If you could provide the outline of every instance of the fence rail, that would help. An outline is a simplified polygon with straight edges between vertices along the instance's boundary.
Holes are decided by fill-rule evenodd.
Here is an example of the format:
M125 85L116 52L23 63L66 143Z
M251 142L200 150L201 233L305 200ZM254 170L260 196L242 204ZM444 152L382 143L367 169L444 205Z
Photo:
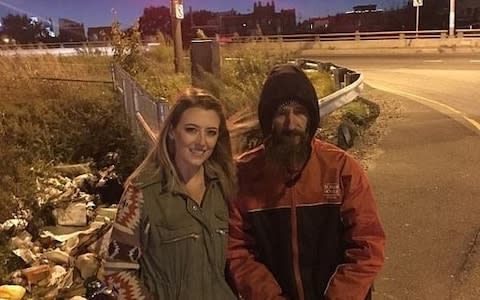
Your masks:
M146 91L124 70L116 63L113 67L113 79L115 88L122 96L126 114L132 128L144 132L147 136L152 144L156 141L156 137L168 113L168 102L163 98L156 98L152 96ZM361 92L363 88L363 75L356 72L333 64L303 59L299 59L291 62L296 64L303 68L306 72L311 71L325 71L330 72L336 92L319 99L320 116L327 115L342 106L354 100Z
M448 37L448 30L430 30L410 31L394 31L372 32L359 32L361 31L342 33L317 33L299 34L277 35L245 36L223 35L218 36L219 40L224 43L235 43L258 42L266 41L271 42L304 42L327 41L343 41L366 40L382 40L405 39L432 39L455 38L480 38L480 29L457 29L453 37ZM100 42L76 42L54 43L9 44L0 44L0 51L15 50L61 49L66 49L63 51L68 52L68 49L91 49L90 52L99 49L106 51L111 48L111 41L102 41ZM157 43L151 43L144 41L144 46L154 45Z
M247 36L224 36L220 38L226 42L240 43L251 42L308 42L331 41L379 40L404 39L429 39L448 38L448 30L424 30L422 31L398 31L376 32L364 32L342 33L307 34L277 35ZM463 30L461 33L461 37L469 37L472 35L480 34L480 30Z

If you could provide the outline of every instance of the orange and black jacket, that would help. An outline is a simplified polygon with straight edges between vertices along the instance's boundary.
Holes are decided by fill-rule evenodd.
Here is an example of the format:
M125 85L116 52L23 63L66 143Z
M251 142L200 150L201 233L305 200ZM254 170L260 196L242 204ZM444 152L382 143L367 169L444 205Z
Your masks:
M281 299L310 300L329 299L365 299L377 274L383 265L385 236L379 219L373 194L365 174L360 165L346 152L330 144L314 139L309 160L296 180L284 182L282 175L269 167L265 160L264 146L260 146L241 156L238 161L239 193L231 205L230 218L230 236L228 250L228 263L231 278L240 298L256 300Z

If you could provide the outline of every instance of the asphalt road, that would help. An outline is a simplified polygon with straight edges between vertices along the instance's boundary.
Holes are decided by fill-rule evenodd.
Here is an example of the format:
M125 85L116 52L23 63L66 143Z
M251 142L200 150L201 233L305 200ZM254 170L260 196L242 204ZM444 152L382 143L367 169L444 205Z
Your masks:
M377 89L367 89L366 96L379 99L394 99L400 103L402 108L401 117L388 122L388 133L379 144L378 155L368 173L377 196L379 209L387 234L387 258L385 266L376 281L374 299L430 299L434 300L451 299L480 299L480 125L480 99L477 94L480 84L480 62L474 57L467 55L384 56L357 56L323 57L316 59L332 62L364 73L366 83Z
M337 64L354 70L363 73L365 77L365 82L375 88L383 90L422 102L442 111L452 117L461 119L480 130L480 97L474 96L479 94L480 80L480 54L456 54L452 53L426 54L412 54L406 55L363 55L324 56L318 59Z

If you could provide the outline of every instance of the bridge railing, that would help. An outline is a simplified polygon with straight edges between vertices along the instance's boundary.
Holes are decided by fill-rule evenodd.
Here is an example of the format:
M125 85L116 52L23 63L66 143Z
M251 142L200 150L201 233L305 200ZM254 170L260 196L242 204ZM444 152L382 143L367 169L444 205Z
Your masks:
M274 35L248 36L220 35L219 38L221 42L228 43L266 42L309 42L328 41L383 40L406 39L440 39L449 37L448 30L422 30L418 31L394 31L372 32L360 32L360 31L344 33L324 33L316 34L312 33L304 34ZM96 48L111 47L111 41L97 41L93 42L76 42L54 43L9 44L0 44L0 51L10 50L31 49L79 48ZM480 38L480 29L457 29L454 38ZM148 46L153 43L145 41L143 45Z
M424 30L422 31L397 31L375 32L366 32L338 33L308 34L276 35L248 36L223 36L220 38L227 42L239 43L254 42L307 42L330 41L344 41L367 40L377 40L400 39L421 39L444 38L448 37L448 30ZM465 38L465 33L476 32L468 30L462 32ZM479 34L480 30L477 30Z

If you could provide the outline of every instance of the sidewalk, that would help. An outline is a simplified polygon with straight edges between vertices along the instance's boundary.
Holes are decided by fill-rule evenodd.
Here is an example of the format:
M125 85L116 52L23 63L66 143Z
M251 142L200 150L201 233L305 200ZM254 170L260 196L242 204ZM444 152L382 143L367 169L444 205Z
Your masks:
M480 186L478 182L480 175L480 133L472 128L468 128L446 115L417 102L387 93L367 88L363 94L365 98L378 102L383 107L392 102L400 104L398 117L380 119L378 126L386 128L386 134L380 140L369 165L368 174L377 196L379 210L387 235L387 257L385 265L375 284L374 299L480 299L480 256L474 255L476 245L471 244L476 238L480 224ZM370 130L384 130L375 126Z

